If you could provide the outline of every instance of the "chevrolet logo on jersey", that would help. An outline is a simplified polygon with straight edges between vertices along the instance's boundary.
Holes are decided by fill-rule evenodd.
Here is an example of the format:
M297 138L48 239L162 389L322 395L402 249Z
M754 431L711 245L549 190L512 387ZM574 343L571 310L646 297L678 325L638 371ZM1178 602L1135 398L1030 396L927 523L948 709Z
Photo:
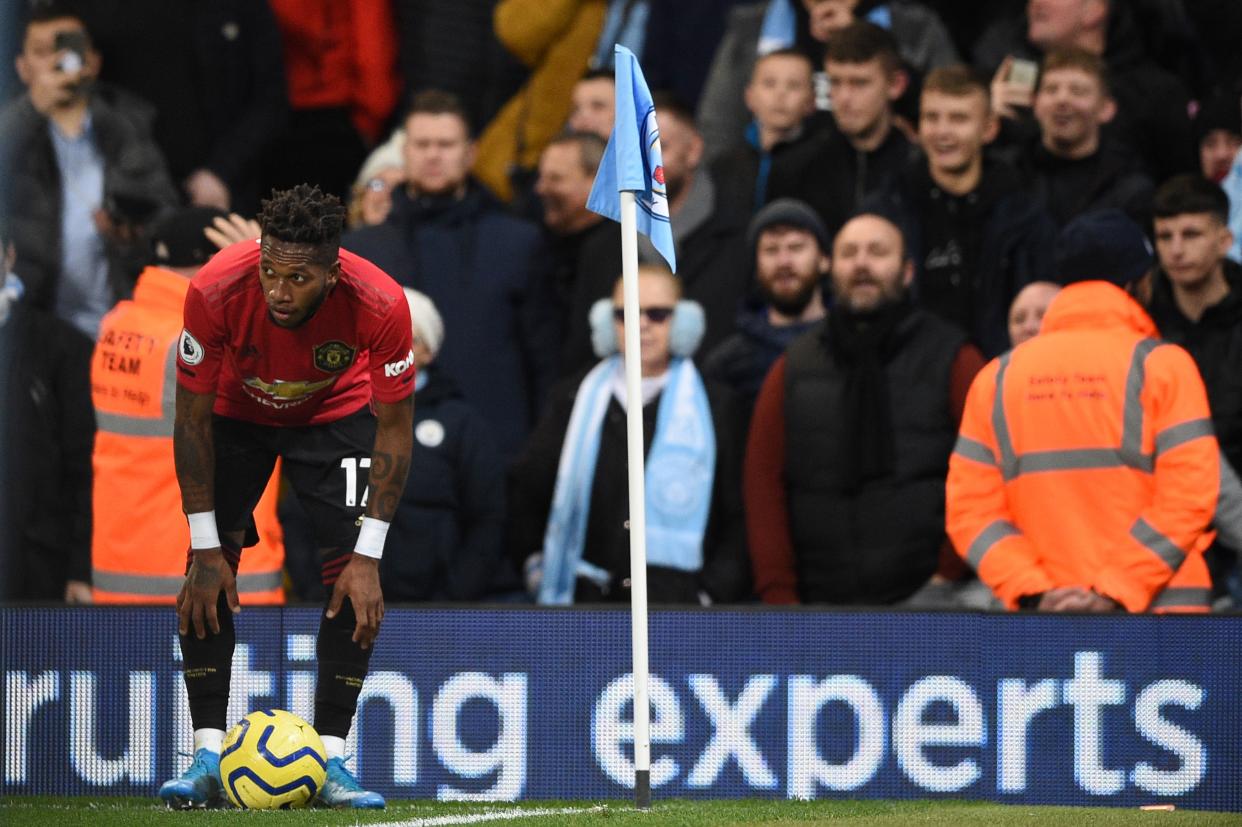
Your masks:
M290 381L278 379L270 383L258 377L249 377L243 380L248 395L260 403L278 409L289 408L307 401L313 394L333 384L335 377L313 382L307 381Z
M334 340L316 346L313 350L313 357L315 366L322 371L332 373L340 372L352 364L357 349L340 341Z

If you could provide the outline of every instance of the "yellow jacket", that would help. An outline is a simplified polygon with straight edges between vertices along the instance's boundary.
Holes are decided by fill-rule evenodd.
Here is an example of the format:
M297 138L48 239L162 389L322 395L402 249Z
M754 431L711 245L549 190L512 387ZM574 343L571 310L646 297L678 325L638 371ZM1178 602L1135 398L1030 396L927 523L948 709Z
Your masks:
M551 138L561 131L570 113L572 88L586 71L602 30L607 4L606 0L500 0L493 14L496 36L510 52L532 70L528 81L500 110L478 139L474 175L498 197L507 202L513 197L510 175L514 167L529 169L537 167L540 154Z

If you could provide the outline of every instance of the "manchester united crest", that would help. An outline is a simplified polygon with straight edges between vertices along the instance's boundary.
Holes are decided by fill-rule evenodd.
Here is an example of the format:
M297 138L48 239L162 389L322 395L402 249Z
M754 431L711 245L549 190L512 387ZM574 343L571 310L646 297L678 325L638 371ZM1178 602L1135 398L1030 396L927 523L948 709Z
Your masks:
M337 373L352 365L356 352L356 348L350 346L343 342L334 340L316 346L313 351L314 365L320 370L330 373Z

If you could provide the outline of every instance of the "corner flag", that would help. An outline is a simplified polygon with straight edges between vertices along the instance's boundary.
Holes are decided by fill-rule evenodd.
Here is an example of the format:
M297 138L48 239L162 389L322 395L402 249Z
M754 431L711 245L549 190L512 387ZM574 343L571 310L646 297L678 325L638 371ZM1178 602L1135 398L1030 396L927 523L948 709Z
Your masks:
M632 191L636 194L638 231L648 236L674 272L677 268L666 194L658 128L653 101L637 59L629 49L617 44L615 48L615 78L616 98L615 123L587 202L588 209L616 221L621 222L620 191Z

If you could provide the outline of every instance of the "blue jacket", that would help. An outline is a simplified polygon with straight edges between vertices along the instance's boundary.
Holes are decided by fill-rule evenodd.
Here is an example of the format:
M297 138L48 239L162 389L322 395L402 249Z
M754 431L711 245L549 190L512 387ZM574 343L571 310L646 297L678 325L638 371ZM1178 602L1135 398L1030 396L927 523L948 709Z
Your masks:
M771 367L798 336L819 324L819 320L775 328L768 320L768 305L748 309L739 313L736 331L717 345L706 357L702 366L703 376L729 386L737 395L742 404L743 422L748 425L760 388Z
M392 212L385 224L353 231L344 237L342 246L374 262L402 284L426 293L436 305L445 324L445 338L435 365L461 389L462 396L492 424L504 459L517 456L557 371L561 337L556 299L549 280L550 261L537 226L506 213L481 188L472 185L462 199L411 198L403 191L394 191Z
M491 427L473 407L462 400L451 382L433 368L428 370L429 382L415 394L414 449L409 475L388 535L385 555L381 562L381 581L386 599L393 601L475 601L490 593L508 559L502 558L505 499L505 475Z

